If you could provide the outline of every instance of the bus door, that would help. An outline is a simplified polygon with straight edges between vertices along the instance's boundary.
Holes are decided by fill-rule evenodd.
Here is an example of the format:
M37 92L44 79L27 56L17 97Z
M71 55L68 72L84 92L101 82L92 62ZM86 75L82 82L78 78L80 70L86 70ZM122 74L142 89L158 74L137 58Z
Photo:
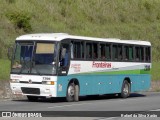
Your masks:
M59 65L58 68L59 66L58 70L59 68L58 72L59 70L59 75L67 75L70 63L70 48L69 43L61 43L60 48L59 61Z

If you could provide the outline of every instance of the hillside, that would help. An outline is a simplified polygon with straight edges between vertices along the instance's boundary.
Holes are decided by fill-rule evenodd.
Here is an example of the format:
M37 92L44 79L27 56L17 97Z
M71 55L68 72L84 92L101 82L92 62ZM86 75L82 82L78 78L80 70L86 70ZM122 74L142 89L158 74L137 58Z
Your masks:
M147 40L151 42L153 46L152 51L153 56L154 66L158 66L158 62L160 61L160 33L160 10L159 8L160 4L160 0L1 0L0 3L0 49L1 47L0 55L0 59L7 59L6 52L7 54L7 48L13 44L16 37L20 35L28 33L47 32L63 32L71 34L90 36L101 37L108 37L124 39L130 39ZM153 70L155 75L157 71L155 69ZM158 77L154 79L159 79Z

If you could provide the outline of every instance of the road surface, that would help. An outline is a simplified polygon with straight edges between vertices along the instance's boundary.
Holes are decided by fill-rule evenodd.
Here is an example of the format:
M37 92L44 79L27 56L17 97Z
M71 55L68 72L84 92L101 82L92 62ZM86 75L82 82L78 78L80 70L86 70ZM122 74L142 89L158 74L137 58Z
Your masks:
M110 111L115 111L115 113L127 111L133 112L134 110L134 114L137 110L138 113L135 114L140 114L141 119L156 119L157 111L160 113L160 92L154 93L156 92L143 92L138 94L137 93L131 94L129 98L125 99L124 99L114 96L106 95L108 96L94 96L80 97L80 101L78 102L67 102L66 103L65 98L58 98L53 100L49 99L40 99L36 102L30 102L26 99L20 100L0 100L0 111L36 111L34 112L43 111L56 111L54 112L55 114L58 110L62 113L65 111L78 111L74 113L77 114L77 112L82 113L79 116L86 116L87 111L94 111L94 112L90 114L93 114L94 118L91 116L83 119L93 119L98 120L103 119L129 119L131 114L130 113L122 114L121 115L122 118L118 118L113 116L112 115L106 118L105 116L96 116L96 114L102 114L107 111L112 112ZM154 112L152 113L148 113L152 116L146 118L147 112L149 111ZM65 119L65 117L59 118L61 117L59 117L55 119ZM156 111L155 115L153 115L155 111ZM71 117L71 119L76 119L72 117ZM79 117L79 120L83 118ZM123 116L124 115L129 115L127 116ZM45 119L49 119L49 117ZM4 119L8 119L10 118L6 118Z

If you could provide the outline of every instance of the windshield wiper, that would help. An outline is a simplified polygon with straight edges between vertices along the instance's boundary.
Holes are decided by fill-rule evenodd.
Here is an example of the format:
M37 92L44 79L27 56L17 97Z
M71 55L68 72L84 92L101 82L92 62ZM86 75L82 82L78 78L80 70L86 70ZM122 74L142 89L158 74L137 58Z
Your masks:
M35 62L36 61L32 60L31 65L31 70L30 70L32 74L32 69L34 68L39 75L42 75L39 71L35 66Z
M31 68L29 67L24 59L23 57L22 63L23 61L22 66L19 73L20 75L25 68L27 69L29 69ZM29 63L31 62L30 60ZM28 71L29 74L29 70Z

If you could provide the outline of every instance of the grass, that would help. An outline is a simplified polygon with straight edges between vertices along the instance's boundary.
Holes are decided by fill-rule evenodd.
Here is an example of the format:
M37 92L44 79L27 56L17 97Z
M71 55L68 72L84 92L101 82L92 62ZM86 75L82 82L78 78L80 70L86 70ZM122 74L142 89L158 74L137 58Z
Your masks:
M10 70L10 61L8 60L0 59L0 80L9 80Z
M159 66L160 62L153 62L151 71L152 79L152 80L156 80L154 81L159 80L160 80L160 76L159 71L160 73L160 67Z

